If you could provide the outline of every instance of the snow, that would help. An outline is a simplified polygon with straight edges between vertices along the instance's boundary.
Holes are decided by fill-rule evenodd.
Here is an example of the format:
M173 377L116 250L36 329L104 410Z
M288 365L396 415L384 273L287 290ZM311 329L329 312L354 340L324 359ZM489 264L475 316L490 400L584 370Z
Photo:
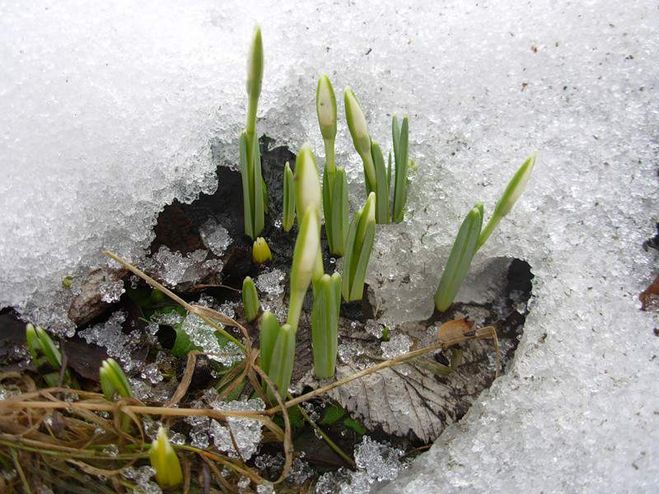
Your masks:
M659 487L659 415L656 317L639 311L638 293L652 280L658 255L639 248L658 220L657 177L659 11L653 2L536 1L531 3L442 1L419 4L399 2L204 2L54 2L44 1L3 3L0 19L0 161L5 177L0 186L0 306L12 306L52 329L66 329L67 292L60 283L105 263L99 252L105 247L138 262L150 242L157 212L175 197L185 202L215 189L214 166L237 163L237 138L245 116L244 70L248 41L255 20L262 24L267 61L258 129L295 149L308 139L316 150L323 149L313 106L317 73L328 72L337 91L350 84L361 101L372 135L388 147L391 112L410 115L411 152L420 164L410 186L409 211L404 224L380 227L367 281L376 287L388 322L426 318L432 310L432 295L462 216L479 199L489 214L508 177L532 150L540 153L528 190L477 256L469 284L497 282L489 267L498 257L511 256L528 260L536 277L530 315L513 364L459 424L453 426L390 487L388 492L469 492L656 491ZM353 209L364 200L361 164L340 120L336 161L347 166ZM472 298L467 287L460 298Z

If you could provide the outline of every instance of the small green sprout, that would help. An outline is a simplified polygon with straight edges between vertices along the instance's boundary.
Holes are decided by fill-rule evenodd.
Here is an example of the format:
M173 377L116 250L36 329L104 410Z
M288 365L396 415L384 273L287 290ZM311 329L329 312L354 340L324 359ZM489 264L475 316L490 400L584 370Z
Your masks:
M248 97L248 110L246 128L240 138L240 168L242 180L245 234L254 239L261 233L264 227L265 205L267 201L267 191L262 175L260 151L256 134L256 117L263 76L263 47L260 27L256 27L248 59L246 88Z
M320 379L334 377L338 344L338 328L341 298L341 276L336 272L332 276L325 274L318 280L313 283L313 303L311 324L312 330L312 346L315 375Z
M243 281L242 290L242 300L245 317L248 322L252 322L257 319L260 308L260 303L255 284L251 277L247 276Z
M252 259L255 264L263 264L271 260L272 260L272 254L268 244L266 240L262 237L257 237L253 244L252 253Z
M478 241L481 230L483 218L483 206L480 202L469 211L461 226L451 251L435 295L435 305L438 311L443 312L451 305L461 285L469 270L473 257L478 249Z
M46 331L42 328L29 323L26 326L26 336L27 348L33 363L38 370L44 370L43 377L48 386L58 386L60 379L60 370L62 366L62 358L60 352ZM71 380L67 370L64 376L66 381Z
M503 217L509 213L517 200L521 195L525 189L529 180L535 163L536 156L535 153L528 157L513 176L495 207L494 213L486 225L482 232L479 240L478 247L482 247Z
M289 232L292 228L294 224L296 215L295 212L295 195L294 176L291 170L289 162L286 162L284 169L283 190L283 219L282 224L284 231Z
M363 293L365 275L373 245L375 233L375 192L371 192L368 197L363 208L356 213L350 226L346 243L346 251L343 268L342 279L342 291L343 297L347 302L361 300Z
M463 222L454 243L435 295L435 306L438 311L443 312L449 308L468 272L473 258L476 253L484 244L503 217L508 214L526 187L535 162L535 154L528 158L520 167L509 182L502 196L497 203L493 214L486 226L482 227L484 212L483 206L480 202L471 210Z
M114 400L115 394L123 398L128 398L132 397L132 390L127 378L120 366L114 359L108 358L102 362L99 373L101 388L106 399L111 401Z
M270 363L276 340L280 329L280 325L276 317L269 311L265 311L262 315L259 322L259 336L260 358L260 366L265 373L269 374Z
M408 155L409 128L408 117L403 118L402 125L399 125L397 117L394 115L392 119L392 136L394 152L395 170L392 220L397 223L403 222L407 198L408 176L408 169L413 167ZM388 183L390 183L391 169L390 165Z
M168 438L165 428L160 426L156 438L152 443L149 450L149 457L151 465L155 471L155 478L160 487L165 488L170 488L179 485L183 480L183 476L181 466L178 458Z
M375 192L376 188L376 174L371 152L371 139L369 135L365 117L363 113L356 97L350 88L346 88L344 92L344 99L347 122L353 143L355 149L362 159L364 170L367 193Z
M319 79L316 96L316 107L319 124L324 143L325 153L325 165L323 175L323 208L325 219L325 228L330 254L339 257L344 254L344 247L348 224L348 208L347 181L344 168L337 167L335 161L335 141L337 125L337 106L334 92L331 82L325 74Z
M28 323L26 326L26 337L28 350L32 359L36 364L40 359L54 369L61 368L61 354L50 337L43 328Z
M268 376L276 387L281 397L285 397L290 384L295 356L295 329L288 324L281 325L272 313L266 311L261 318L259 335L260 341L260 365L262 369ZM268 395L272 398L273 394L269 391Z

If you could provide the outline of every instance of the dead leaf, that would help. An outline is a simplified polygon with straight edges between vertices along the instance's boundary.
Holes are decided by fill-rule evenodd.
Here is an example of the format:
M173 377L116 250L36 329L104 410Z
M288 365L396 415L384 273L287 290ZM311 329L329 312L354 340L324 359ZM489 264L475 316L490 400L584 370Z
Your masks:
M446 368L431 355L375 373L349 383L330 392L330 396L337 401L368 428L380 428L386 433L404 437L417 438L425 443L433 442L446 426L460 419L482 391L490 386L495 377L495 349L490 340L474 340L458 345L461 350L461 365L454 371L446 375ZM380 341L359 328L349 325L341 328L343 341L348 338L361 355L337 363L337 380L350 375L373 363L380 354ZM393 330L392 335L404 333L415 342L411 350L427 345L436 337L438 330L432 320L418 323L406 323ZM442 327L445 334L447 330L463 332L472 326L468 321L455 320ZM517 340L509 335L499 335L506 346L516 345Z

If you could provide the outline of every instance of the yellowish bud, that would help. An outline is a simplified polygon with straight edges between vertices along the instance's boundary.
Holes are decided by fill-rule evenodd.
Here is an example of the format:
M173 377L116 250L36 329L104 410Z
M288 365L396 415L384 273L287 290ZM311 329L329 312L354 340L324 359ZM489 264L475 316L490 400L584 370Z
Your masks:
M271 260L272 260L272 254L269 246L266 241L263 237L257 237L253 245L252 254L252 260L257 264L262 264Z

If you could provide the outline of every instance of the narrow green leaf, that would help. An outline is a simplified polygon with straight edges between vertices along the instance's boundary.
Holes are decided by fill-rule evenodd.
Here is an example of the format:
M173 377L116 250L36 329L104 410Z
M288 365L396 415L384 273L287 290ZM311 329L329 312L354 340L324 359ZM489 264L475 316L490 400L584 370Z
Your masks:
M252 322L258 317L258 313L260 309L260 302L255 284L251 277L247 276L243 281L242 290L242 299L245 317L248 322Z
M325 408L322 418L319 422L320 425L325 425L329 426L334 424L337 422L347 414L347 411L342 407L338 405L330 405Z
M332 218L332 229L331 233L333 237L332 246L330 250L331 254L338 257L343 256L345 249L345 243L349 224L348 213L348 192L346 172L344 168L338 167L333 180L333 190L331 216Z
M289 232L293 227L295 219L295 196L294 177L288 162L286 162L284 170L283 202L283 222L282 222L284 231Z
M254 218L253 222L254 228L254 235L256 236L260 235L263 230L265 222L265 204L267 200L261 166L261 162L260 147L257 139L254 139L253 155L253 163L252 167L253 173L254 201Z
M473 258L478 248L478 241L482 226L483 216L483 207L480 202L470 210L461 226L451 251L435 295L435 306L438 311L443 312L449 308L458 292L461 285L469 270Z
M389 184L390 192L395 189L395 183L393 186L391 185L392 167L392 154L390 150L388 154L387 175L387 183Z
M38 340L35 326L29 322L26 326L26 342L28 351L32 360L36 362L39 357L38 351L41 349L38 345Z
M102 389L105 396L108 400L113 400L115 393L124 398L132 397L132 390L127 378L118 363L113 358L108 358L102 362L99 372L99 375Z
M253 196L251 184L252 183L247 153L247 137L245 132L242 132L240 138L240 169L242 182L244 223L245 234L251 238L255 239L252 208L252 198Z
M344 262L344 268L342 288L343 297L347 301L352 301L362 299L364 279L368 262L372 248L375 231L375 193L370 193L364 206L354 217L348 235L348 239L346 243L346 256Z
M409 131L408 130L408 118L404 117L402 125L398 131L398 138L394 140L395 168L394 200L393 209L393 221L397 223L401 222L404 218L405 208L407 199L408 177L408 167L409 163L408 150Z
M337 298L337 283L340 284L340 277L331 277L325 273L322 278L314 283L314 298L312 312L312 346L314 365L314 373L319 378L329 378L334 375L338 340L338 319L340 304L340 292Z
M389 184L387 181L387 173L382 152L378 143L372 140L371 148L371 152L376 174L376 182L375 186L376 198L376 223L383 224L389 223L390 214L389 205Z
M342 287L342 293L344 300L349 301L350 297L350 291L353 269L353 258L360 255L356 247L357 232L362 214L363 214L363 208L354 214L353 219L350 225L347 236L345 246L345 255L343 264Z
M37 326L37 334L39 338L40 342L41 349L50 365L55 368L60 368L62 364L62 360L60 352L50 337L43 328Z
M325 167L323 173L322 191L323 207L323 211L325 222L325 230L330 252L335 251L334 240L334 236L332 232L334 219L333 216L332 198L333 184L332 185L335 173L330 173L327 167Z
M269 375L270 365L274 348L280 329L280 325L276 317L271 312L265 311L260 320L259 331L260 359L260 366L265 373Z
M350 417L343 419L343 423L345 427L351 429L355 432L361 436L362 435L366 434L367 430L360 422Z
M269 365L270 367L268 375L275 385L281 397L284 398L288 392L294 365L295 353L295 329L288 324L284 324L279 330L274 347L271 360Z
M495 207L492 216L481 234L478 244L478 249L485 243L503 217L509 213L517 200L521 195L525 189L529 180L535 163L536 156L535 153L528 157L512 177L505 190Z
M361 300L363 296L364 283L368 265L374 241L375 233L375 223L369 223L366 228L358 263L357 263L351 286L350 301Z

